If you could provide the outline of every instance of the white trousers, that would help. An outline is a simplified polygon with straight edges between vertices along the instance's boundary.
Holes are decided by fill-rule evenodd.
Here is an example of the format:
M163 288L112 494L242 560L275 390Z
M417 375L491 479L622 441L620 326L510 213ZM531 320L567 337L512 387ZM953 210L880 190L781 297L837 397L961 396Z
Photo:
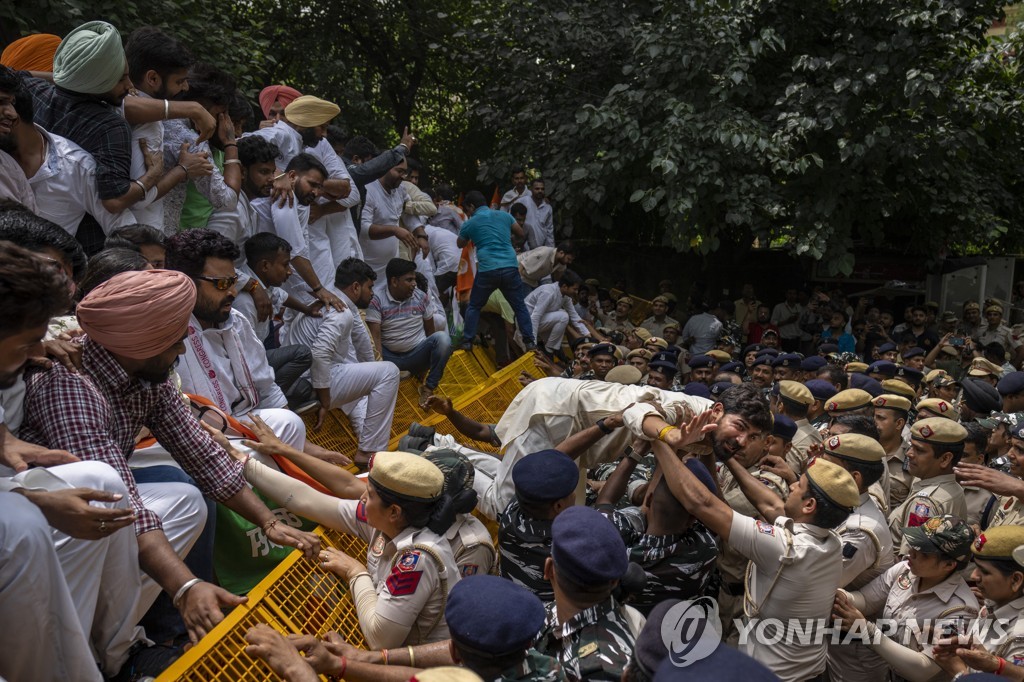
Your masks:
M49 526L39 510L18 493L4 493L0 495L0 631L4 631L4 654L0 656L0 674L11 680L102 680L101 672L111 676L120 670L133 643L145 636L137 626L141 579L136 536L131 526L94 541L75 539ZM51 489L82 487L122 494L124 498L114 503L91 503L97 506L128 509L127 490L114 468L100 462L77 462L47 470L64 483Z
M331 365L331 408L340 408L346 413L359 440L359 450L371 452L387 450L389 441L397 394L400 380L398 368L392 362L364 362L360 363L342 363Z
M563 310L558 310L541 315L539 322L539 328L535 330L535 335L538 341L543 341L544 348L551 350L560 350L562 346L562 341L569 323L569 316L567 312Z

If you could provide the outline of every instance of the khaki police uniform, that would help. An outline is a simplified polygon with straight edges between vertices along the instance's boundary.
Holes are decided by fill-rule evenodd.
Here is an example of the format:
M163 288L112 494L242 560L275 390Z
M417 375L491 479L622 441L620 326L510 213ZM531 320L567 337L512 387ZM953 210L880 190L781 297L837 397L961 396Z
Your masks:
M734 621L742 616L744 588L744 579L749 561L747 557L740 553L729 544L722 543L718 559L718 565L721 575L721 584L718 601L719 613L723 628L723 640L733 646L737 645L739 633ZM741 490L738 483L728 469L723 469L720 481L720 486L725 502L736 512L754 518L760 518L760 515ZM757 464L747 469L749 473L764 484L783 500L788 497L789 489L788 484L780 477L770 472L761 471Z
M890 512L901 505L906 499L909 494L914 478L905 468L905 457L908 446L906 442L901 442L900 446L886 454L886 464L889 477L888 507Z
M998 496L994 504L992 513L991 513L988 527L1015 525L1019 525L1024 526L1024 501L1012 496Z
M967 486L962 486L964 490L966 510L966 519L970 525L979 525L983 513L989 502L993 497L992 493L982 488Z
M797 433L793 438L790 450L786 454L786 463L799 475L804 471L808 457L808 451L811 446L822 442L823 438L820 432L812 426L807 419L794 420L797 426Z
M841 545L837 536L827 529L779 517L771 524L734 511L728 544L751 561L746 582L745 613L747 619L822 619L829 620L835 593L841 579L842 569ZM771 647L758 645L752 636L742 647L745 652L766 666L783 681L805 680L822 673L826 663L824 638L820 643L803 644L795 638L788 642L786 637Z
M889 501L891 484L889 471L883 459L883 465L882 474L878 481L869 486L868 493L885 517L890 513Z
M915 479L912 485L907 499L898 507L891 512L889 519L889 525L895 547L898 543L898 555L906 556L910 550L903 536L903 528L922 525L927 519L948 514L966 520L967 512L963 488L957 483L953 474L945 474L926 479Z
M976 640L981 642L987 651L998 657L1004 658L1009 664L1024 666L1024 620L1020 617L1024 609L1024 597L1020 597L999 608L988 602L982 609L978 619L972 626L972 633ZM1002 621L1005 625L1003 631L993 625L994 620Z

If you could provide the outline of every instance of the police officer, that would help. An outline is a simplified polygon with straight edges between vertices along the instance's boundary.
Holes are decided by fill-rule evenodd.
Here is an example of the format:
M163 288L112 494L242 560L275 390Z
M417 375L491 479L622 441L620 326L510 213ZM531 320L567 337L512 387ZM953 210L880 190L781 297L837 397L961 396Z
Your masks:
M807 418L808 409L813 404L814 399L809 389L804 385L795 381L783 380L778 382L772 387L770 404L773 414L787 416L797 425L797 433L791 438L792 446L786 454L786 461L797 475L801 474L805 468L809 449L823 440L821 434L811 426Z
M533 643L538 633L544 625L546 612L541 601L526 589L507 580L493 576L473 576L462 581L452 589L444 614L451 633L454 658L486 680L552 682L564 679L557 661L533 648Z
M1024 525L1024 500L1014 496L997 496L993 504L989 517L988 527L1001 526ZM1009 467L1009 474L1018 478L1024 478L1024 422L1014 427L1011 433L1011 445L1006 457Z
M841 415L864 414L868 416L873 415L871 403L873 396L865 390L855 388L851 388L836 393L825 405L825 410L829 417L830 421L836 417Z
M937 398L927 398L918 401L916 406L917 412L919 418L926 418L939 417L949 419L953 421L959 421L960 417L960 412L955 408L953 404L943 399Z
M763 516L765 521L738 513L701 486L666 442L653 443L658 463L673 492L691 514L752 562L747 574L744 610L748 619L765 619L827 621L842 572L841 543L832 530L842 524L861 500L855 481L845 469L826 460L816 459L792 488L785 502L750 474L741 462L730 459L731 453L720 447L719 438L731 439L731 429L744 431L743 442L752 447L758 439L751 424L762 421L752 413L742 426L727 422L711 427L713 411L697 416L677 435L670 433L659 436L678 446L713 434L716 454L723 458L745 494ZM823 673L826 665L824 640L795 638L776 631L778 626L768 621L765 635L782 634L782 641L770 647L757 645L752 636L745 643L744 650L784 680L805 680Z
M898 555L907 556L909 547L903 539L903 528L922 526L929 518L951 514L961 519L966 517L966 503L963 489L955 479L953 470L963 453L967 432L960 424L941 418L930 418L916 421L911 429L911 446L906 455L908 463L907 470L915 479L905 501L891 512L889 522L894 541L899 543Z
M882 497L880 507L887 513L904 502L909 492L914 477L907 471L907 461L905 456L907 445L903 438L903 432L908 420L908 414L912 403L904 395L884 394L873 400L874 410L874 421L877 428L879 441L886 453L884 461L886 469L884 480L881 486Z
M612 592L626 573L628 565L625 545L612 523L601 513L591 508L576 506L566 510L557 516L552 525L551 555L546 561L544 574L555 590L555 602L547 605L547 619L537 646L538 651L558 659L568 680L603 680L619 682L633 651L636 639L644 623L643 617L631 607L619 604Z
M805 385L811 393L814 400L808 411L808 419L812 427L820 433L827 425L829 417L825 409L826 404L838 391L831 383L822 379L813 379L805 382Z
M785 353L776 357L772 363L774 380L777 382L784 380L791 380L797 378L800 371L800 366L803 359L802 356L796 353Z
M545 602L553 601L554 595L550 582L545 576L544 565L550 555L552 522L562 512L575 504L575 491L578 485L579 469L575 462L565 454L556 450L545 450L525 456L513 466L512 473L515 495L498 519L498 545L500 556L500 575L526 588Z

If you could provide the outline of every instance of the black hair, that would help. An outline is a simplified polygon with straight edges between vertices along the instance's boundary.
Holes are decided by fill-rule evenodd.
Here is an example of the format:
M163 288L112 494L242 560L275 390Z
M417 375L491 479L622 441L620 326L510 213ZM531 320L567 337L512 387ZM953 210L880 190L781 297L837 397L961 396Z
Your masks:
M6 66L0 65L0 91L7 92L13 96L15 110L24 125L32 125L34 118L34 104L30 94L25 86L24 81L20 74Z
M291 254L291 246L288 241L271 232L260 232L246 239L243 245L246 261L251 266L256 264L262 260L271 260L281 253Z
M840 386L840 390L846 390L849 386L849 377L844 368L837 365L830 364L818 370L817 377L821 377L823 374L827 376L827 381L831 384Z
M913 305L911 309L913 313L914 312L920 311L925 313L926 315L928 311L926 307L918 304L919 305Z
M376 273L373 268L363 261L356 258L347 258L340 263L336 270L334 284L339 289L344 289L355 283L362 283L368 281L375 282L377 278Z
M107 281L116 275L126 272L146 270L148 263L145 258L135 249L119 247L110 247L103 250L91 257L88 262L84 276L77 289L77 294L80 300L99 285Z
M518 202L513 204L510 208L510 214L514 216L520 215L525 216L528 212L528 210L524 204Z
M556 249L566 254L571 255L576 255L576 248L573 242L568 240L566 240L557 244Z
M786 414L795 420L802 419L808 414L809 408L810 406L800 402L788 398L780 393L777 397L785 408Z
M984 427L976 421L971 421L961 424L967 430L967 436L964 443L974 443L978 450L983 456L987 445L989 430Z
M525 168L521 167L516 167L511 171L511 175L513 176L517 174L521 173L525 174Z
M441 183L437 186L434 193L436 198L445 201L455 201L456 195L453 189L450 185Z
M0 200L0 240L6 240L32 252L39 252L47 248L51 248L61 253L71 266L74 280L79 281L84 273L87 259L82 247L77 240L62 228L46 219L39 216L20 204L10 200Z
M415 273L416 281L416 285L418 289L425 293L428 293L429 283L425 275L418 271Z
M850 415L842 415L832 418L831 423L845 426L850 429L851 433L865 436L877 441L879 440L880 436L877 426L872 418L863 414L854 414Z
M258 135L250 135L237 139L237 145L238 157L242 166L247 167L257 163L265 163L272 162L280 155L280 151L277 145Z
M401 508L404 519L408 525L417 528L427 527L432 531L443 536L456 520L458 505L453 503L451 494L443 493L437 500L429 501L412 500L398 496L369 478L378 495L387 506L395 505Z
M406 156L407 167L410 172L414 170L420 171L422 175L424 168L424 164L415 157L411 156Z
M224 71L208 63L194 63L190 69L189 74L189 89L178 94L178 99L185 101L205 101L213 105L228 106L234 95L236 87L234 78Z
M965 451L964 444L962 441L961 443L951 444L944 444L940 446L933 444L929 444L933 449L934 454L938 457L940 457L947 452L951 453L953 456L950 466L953 467L957 466L962 458Z
M851 459L841 458L846 469L851 473L856 472L860 473L864 486L867 487L872 485L882 478L885 466L881 461L877 462L867 462Z
M201 275L208 258L221 258L234 262L239 258L240 250L235 244L219 233L208 229L203 228L183 231L169 238L166 242L166 265L168 269L180 271L192 278Z
M531 186L537 183L546 184L544 179L540 177L532 179L529 184Z
M850 510L836 505L826 498L823 493L814 486L809 484L802 498L804 500L814 497L816 504L816 508L814 520L814 525L827 529L833 529L839 527L842 523L846 521L850 514Z
M228 112L229 118L240 126L244 130L248 129L255 119L253 106L249 100L240 92L236 91L232 97L228 104Z
M330 145L341 145L345 146L349 136L346 131L336 124L329 124L326 129L326 137Z
M28 250L8 241L0 241L0 316L4 321L0 334L0 338L5 338L31 328L44 325L54 316L66 312L70 306L69 294L63 270L49 262L35 256Z
M980 561L986 562L998 571L1005 577L1008 578L1017 572L1024 573L1024 569L1014 559L1003 559L991 558L975 555L973 558L975 562Z
M329 175L323 163L313 155L304 152L293 157L286 167L286 172L294 171L298 173L305 173L311 170L316 170L326 179Z
M464 206L472 206L476 208L487 207L488 205L482 193L476 190L472 190L465 195L463 202Z
M351 137L345 144L345 154L350 158L358 157L364 162L378 155L378 151L376 147L367 137L359 135Z
M175 38L152 26L145 26L137 29L129 35L124 50L128 66L128 73L133 82L137 84L142 83L146 72L153 69L162 79L166 79L172 72L190 69L194 61L191 52Z
M561 275L558 281L560 285L567 286L580 285L583 281L579 275L573 271L566 269Z
M725 414L735 414L749 422L753 426L766 433L771 433L773 425L773 419L768 406L763 399L759 390L751 385L747 384L736 385L725 391L719 396L716 402L722 404Z
M1000 363L1004 363L1006 360L1006 351L1004 346L998 342L992 342L985 345L982 350L986 359L990 359L995 358Z
M139 252L141 246L164 246L165 240L163 233L155 228L145 225L134 225L121 228L108 235L104 243L104 249L119 248L124 248Z
M388 283L394 278L399 278L416 271L416 267L415 262L399 258L393 258L387 264L385 272Z

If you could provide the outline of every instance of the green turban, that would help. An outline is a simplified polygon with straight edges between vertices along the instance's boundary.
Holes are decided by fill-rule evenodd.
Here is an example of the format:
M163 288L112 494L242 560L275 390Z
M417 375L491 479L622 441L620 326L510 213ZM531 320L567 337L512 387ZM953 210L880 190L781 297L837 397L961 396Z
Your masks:
M76 28L62 40L54 56L53 65L53 76L55 84L73 92L96 95L108 92L123 78L126 64L126 59L120 35L115 27L103 21L92 21Z

